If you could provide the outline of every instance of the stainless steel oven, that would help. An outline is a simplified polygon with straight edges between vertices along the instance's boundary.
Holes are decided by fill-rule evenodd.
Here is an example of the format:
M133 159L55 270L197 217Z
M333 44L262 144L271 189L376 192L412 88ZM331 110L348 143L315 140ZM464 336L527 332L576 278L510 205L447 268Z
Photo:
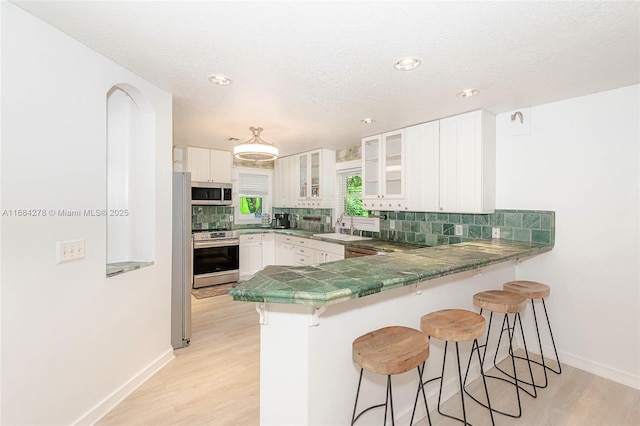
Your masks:
M237 235L234 231L204 231L194 233L193 262L193 288L197 288L239 281L239 239Z

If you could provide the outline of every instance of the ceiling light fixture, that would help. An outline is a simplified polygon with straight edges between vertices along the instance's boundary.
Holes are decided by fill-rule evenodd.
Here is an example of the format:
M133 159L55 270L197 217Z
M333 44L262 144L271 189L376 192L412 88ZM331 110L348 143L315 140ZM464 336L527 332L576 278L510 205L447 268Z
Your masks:
M258 162L271 161L278 158L278 149L272 144L263 141L260 137L260 132L264 129L260 127L250 127L250 129L253 133L253 137L248 141L240 143L234 147L234 156L239 159L242 160Z
M475 89L465 89L467 90L463 90L457 93L456 96L460 98L471 97L477 95L479 92L479 90Z
M210 82L215 85L217 85L226 86L231 84L231 79L226 76L222 75L212 75L208 77L209 82Z
M364 124L371 124L375 122L376 120L373 118L365 118L360 121Z
M394 69L401 71L406 71L414 69L418 67L422 62L422 60L416 57L407 57L397 60L394 64Z

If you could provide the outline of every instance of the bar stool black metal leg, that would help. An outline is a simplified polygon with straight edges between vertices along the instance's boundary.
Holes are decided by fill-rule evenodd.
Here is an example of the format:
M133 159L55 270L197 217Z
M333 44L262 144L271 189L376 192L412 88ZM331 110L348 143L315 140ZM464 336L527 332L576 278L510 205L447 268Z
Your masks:
M419 366L417 367L419 379L419 384L418 389L414 403L411 419L409 425L412 426L414 419L420 392L422 392L423 398L424 403L428 421L430 426L432 425L428 406L426 397L426 393L424 387L425 382L423 382L423 377L425 366L424 362L421 367Z
M516 414L509 413L495 408L490 408L489 404L485 405L465 389L464 392L468 395L475 401L491 411L494 411L500 414L514 418L520 418L522 413L520 393L521 389L533 397L538 394L537 393L530 363L528 363L531 379L531 383L518 379L515 361L516 356L514 354L512 343L515 332L516 323L518 322L522 333L522 325L519 313L515 313L514 318L513 327L509 320L508 314L504 314L501 333L500 333L496 350L494 357L494 366L513 381L504 378L491 375L483 375L483 379L486 377L500 380L515 386L518 405L518 409ZM497 364L497 352L502 338L502 334L506 331L508 333L509 349L509 355L511 360L513 375L502 370ZM484 372L484 362L486 359L486 354L491 330L492 316L491 314L487 331L487 338L485 341L481 367ZM533 386L534 394L530 393L519 385L519 382L528 384ZM470 360L467 369L465 376L465 384L470 366ZM528 352L526 349L526 342L524 342L527 358L522 358L529 361Z
M359 378L354 406L352 417L351 424L353 426L356 420L357 420L356 415L357 404L359 396L359 393L361 385L363 373L363 368L361 368Z
M387 389L385 402L384 407L385 405L385 413L383 425L386 425L386 422L388 409L389 405L391 409L391 420L392 426L395 426L394 412L393 407L392 386L391 381L391 377L389 374L387 377Z
M544 384L535 384L535 388L546 388L548 385L548 380L547 369L557 374L561 374L561 367L551 327L548 316L544 299L541 299L543 306L548 328L552 342L555 356L556 363L558 364L558 370L551 367L546 363L542 345L534 299L530 299L532 308L536 333L541 360L540 362L530 359L526 353L528 362L538 365L543 368ZM515 358L524 359L526 358L518 356ZM526 345L525 350L526 352Z
M530 375L531 382L520 379L513 375L503 370L497 363L497 349L494 358L494 367L508 377L514 379L519 389L523 391L532 397L537 399L537 387L540 387L535 382L532 370L531 363L536 361L531 360L529 356L520 314L515 312L513 326L510 325L508 315L505 315L503 322L503 328L502 332L507 331L509 336L509 354L512 359L512 364L516 365L514 359L526 360ZM525 357L518 356L514 354L512 343L515 332L516 323L518 323L520 328L524 347ZM532 391L531 392L517 383L522 383L532 387ZM499 339L497 347L499 348L501 339ZM504 327L505 321L507 326L506 328Z
M445 341L442 372L439 378L432 379L424 383L428 383L430 381L440 379L440 385L438 401L438 413L444 416L461 422L465 425L471 425L467 421L466 410L466 406L464 397L467 374L463 380L462 374L462 366L460 360L459 347L459 343L455 341L456 347L456 354L460 394L463 415L463 419L441 412L441 399L446 360L448 341ZM481 404L486 407L488 406L493 426L495 423L489 397L488 389L483 370L481 374L487 400L487 405ZM480 346L476 338L472 344L470 359L473 357L473 353L476 352L481 371L482 369L482 361L480 353Z
M472 358L474 350L473 347L474 345L480 367L481 376L483 381L484 388L487 401L487 406L491 417L492 425L495 425L495 422L493 414L493 410L491 406L489 394L485 376L483 368L483 363L480 357L479 342L475 339L472 347L472 351L470 355L470 359ZM465 377L465 384L466 382L466 375Z
M392 399L390 401L391 393L391 377L387 375L387 389L386 394L385 403L383 403L371 406L365 409L356 415L357 410L357 406L359 395L362 379L363 372L363 368L361 368L360 376L358 384L351 424L353 426L358 419L364 414L369 411L376 408L385 407L385 417L384 424L386 424L387 408L391 401L391 408L392 424L394 423L393 414L393 406Z
M556 358L556 361L558 365L558 369L557 371L552 368L548 367L545 367L557 374L561 374L562 370L558 355L556 346L552 331L551 325L549 319L547 310L546 305L544 299L542 299L542 302L550 334ZM541 356L542 354L542 349L541 351ZM536 325L537 327L537 322Z

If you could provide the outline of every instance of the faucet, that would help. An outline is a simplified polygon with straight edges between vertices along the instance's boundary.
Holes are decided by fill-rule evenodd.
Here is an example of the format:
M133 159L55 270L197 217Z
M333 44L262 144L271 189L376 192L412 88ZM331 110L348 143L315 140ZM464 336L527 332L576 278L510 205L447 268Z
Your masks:
M355 228L354 227L353 220L353 216L354 215L350 216L350 234L353 235L354 233Z
M339 233L341 224L342 224L344 214L343 212L337 220L335 224L335 232L338 233Z

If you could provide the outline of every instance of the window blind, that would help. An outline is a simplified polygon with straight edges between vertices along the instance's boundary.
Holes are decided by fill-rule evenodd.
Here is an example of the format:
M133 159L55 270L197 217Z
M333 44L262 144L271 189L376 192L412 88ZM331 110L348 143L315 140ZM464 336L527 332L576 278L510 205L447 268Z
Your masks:
M252 195L250 196L267 195L268 193L268 176L264 175L240 173L238 183L238 192L240 196Z

